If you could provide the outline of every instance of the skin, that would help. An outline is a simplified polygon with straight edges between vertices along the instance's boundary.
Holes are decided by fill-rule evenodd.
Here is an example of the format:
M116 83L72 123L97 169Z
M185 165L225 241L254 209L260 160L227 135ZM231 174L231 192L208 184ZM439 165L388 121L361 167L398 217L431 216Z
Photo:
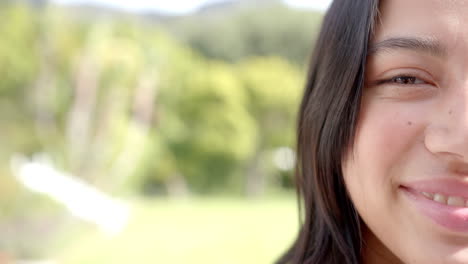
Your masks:
M415 209L412 203L399 187L411 181L434 179L438 177L454 178L468 182L468 0L383 0L379 9L381 13L371 45L372 52L369 56L360 115L353 147L344 158L343 173L348 192L363 222L365 245L363 255L365 263L406 263L425 264L429 263L446 264L468 263L468 234L448 230L438 225ZM397 48L391 39L418 39L418 45L408 40ZM403 75L413 79L394 78Z

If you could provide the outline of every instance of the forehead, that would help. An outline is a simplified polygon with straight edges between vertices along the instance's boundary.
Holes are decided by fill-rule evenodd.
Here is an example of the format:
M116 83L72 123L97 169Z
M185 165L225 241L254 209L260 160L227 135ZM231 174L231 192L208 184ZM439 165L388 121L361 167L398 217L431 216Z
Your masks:
M418 37L426 39L430 38L438 41L444 45L449 50L461 45L468 49L468 0L382 0L379 7L380 15L376 25L376 31L372 42L377 42L394 37Z

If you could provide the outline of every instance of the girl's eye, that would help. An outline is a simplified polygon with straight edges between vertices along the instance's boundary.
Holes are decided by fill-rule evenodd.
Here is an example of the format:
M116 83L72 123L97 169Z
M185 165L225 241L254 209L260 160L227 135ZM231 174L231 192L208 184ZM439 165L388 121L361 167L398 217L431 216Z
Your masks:
M410 85L425 84L427 83L423 80L419 78L412 76L397 76L385 81L382 82L385 83L389 83L405 85Z
M377 94L383 98L387 98L407 100L421 98L426 98L425 96L433 95L436 90L437 86L435 82L431 82L432 79L429 77L418 78L416 74L412 75L408 74L395 75L394 73L393 77L389 77L376 82L376 88Z

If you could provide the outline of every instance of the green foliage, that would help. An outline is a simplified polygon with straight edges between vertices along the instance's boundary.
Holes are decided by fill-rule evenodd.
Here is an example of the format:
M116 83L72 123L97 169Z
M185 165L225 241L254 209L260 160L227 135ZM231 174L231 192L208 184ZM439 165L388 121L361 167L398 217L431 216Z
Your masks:
M306 43L291 37L291 25L310 25L295 18L298 12L276 7L254 14L248 9L237 12L221 23L211 23L219 29L206 28L200 32L215 34L222 31L228 37L237 38L238 34L225 29L229 27L244 36L234 41L247 45L237 56L211 56L231 60L246 58L241 62L234 64L205 57L183 45L159 28L130 18L125 19L88 21L72 15L69 10L51 7L34 11L22 5L12 5L1 10L3 19L9 21L0 25L3 37L0 43L0 72L5 77L0 86L3 117L6 133L11 140L4 142L3 156L7 158L14 152L27 153L46 152L62 169L112 192L145 190L147 184L159 185L168 192L173 181L185 182L187 189L199 193L221 192L225 190L240 191L251 164L257 165L267 159L265 155L275 148L292 145L295 112L302 85L301 73L295 65L288 62L281 55L293 60L302 57L281 52L299 49L285 46L289 43ZM216 47L231 50L232 41L220 42L212 38L208 50L215 52ZM282 15L287 26L282 27L271 19ZM268 55L274 53L281 56L247 57L253 54ZM270 163L264 173L274 169Z
M15 99L24 94L27 87L36 73L38 65L36 52L38 47L37 44L38 37L37 18L30 9L22 5L13 5L9 8L4 8L0 9L0 16L2 20L9 22L0 24L0 34L2 37L0 44L0 76L2 76L2 80L0 83L0 95L8 95Z
M239 72L245 88L249 95L249 109L251 114L255 119L269 147L291 146L293 137L292 133L295 127L295 121L296 111L302 91L303 83L303 78L301 72L297 68L278 57L272 57L268 58L255 58L239 65Z
M180 119L183 126L183 136L177 140L169 143L176 157L180 158L181 163L179 167L193 185L200 187L214 186L209 182L218 183L226 182L226 177L233 176L232 174L240 164L246 160L253 151L252 147L256 132L255 124L246 109L247 103L246 93L230 67L221 63L211 62L200 62L186 77L183 96L179 97L177 104L173 110ZM165 128L170 128L170 124L161 123L161 132L164 133Z
M224 13L217 12L196 14L190 17L184 17L166 22L176 36L208 58L220 59L232 62L242 60L252 56L280 56L300 65L306 64L308 56L314 41L315 35L322 18L322 14L313 12L293 10L275 2L258 9L252 6L230 10L224 10Z
M309 22L320 17L277 7L256 13L248 9L237 11L232 15L202 22L199 30L186 24L187 40L191 45L185 45L161 28L134 18L100 19L93 20L70 10L48 5L36 10L13 2L0 8L0 77L0 119L2 123L0 158L0 214L0 247L9 243L8 230L18 230L16 237L29 237L36 233L16 227L19 218L34 227L40 211L49 213L48 226L57 227L61 222L58 205L27 190L16 181L8 163L15 152L30 155L46 153L57 167L107 192L120 195L238 193L257 194L269 188L281 188L289 172L281 172L272 164L271 153L278 147L293 146L295 114L302 88L302 73L299 66L309 44ZM24 256L36 255L41 243L33 242L30 248L9 244L14 253ZM277 17L283 17L281 23L276 22Z

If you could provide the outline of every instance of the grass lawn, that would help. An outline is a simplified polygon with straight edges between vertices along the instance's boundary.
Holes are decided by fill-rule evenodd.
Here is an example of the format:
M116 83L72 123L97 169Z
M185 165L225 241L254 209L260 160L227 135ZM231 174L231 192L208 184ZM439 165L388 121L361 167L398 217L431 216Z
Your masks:
M196 263L211 264L251 264L271 263L284 251L294 238L298 227L296 203L293 197L252 200L221 198L201 198L186 200L148 200L133 202L133 213L129 224L124 232L113 238L108 237L98 232L89 230L61 249L57 258L59 264L107 264L158 263L179 264Z

